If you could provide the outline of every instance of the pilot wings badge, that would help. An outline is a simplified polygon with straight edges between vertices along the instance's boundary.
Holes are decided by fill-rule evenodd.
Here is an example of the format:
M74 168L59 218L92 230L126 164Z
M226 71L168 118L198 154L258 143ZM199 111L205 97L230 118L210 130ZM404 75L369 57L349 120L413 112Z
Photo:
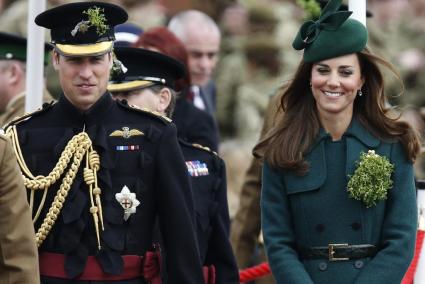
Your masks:
M134 136L143 136L144 134L143 132L137 129L131 129L128 127L122 127L122 130L115 130L108 136L113 137L122 137L126 139L130 138Z

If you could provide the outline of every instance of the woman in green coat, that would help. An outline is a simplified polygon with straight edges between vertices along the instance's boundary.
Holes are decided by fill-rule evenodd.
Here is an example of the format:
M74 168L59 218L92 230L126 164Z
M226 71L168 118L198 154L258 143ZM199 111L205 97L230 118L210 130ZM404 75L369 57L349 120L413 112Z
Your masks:
M262 197L261 202L263 232L268 260L277 283L303 284L314 283L400 283L413 257L417 222L417 211L412 163L419 151L419 139L411 127L388 113L383 87L383 77L378 64L394 70L386 61L370 53L366 47L367 29L355 19L347 19L351 12L337 12L342 1L332 0L324 9L318 21L304 23L293 43L294 49L304 49L303 59L293 79L284 91L281 101L281 107L285 114L253 151L258 154L262 153L264 160Z

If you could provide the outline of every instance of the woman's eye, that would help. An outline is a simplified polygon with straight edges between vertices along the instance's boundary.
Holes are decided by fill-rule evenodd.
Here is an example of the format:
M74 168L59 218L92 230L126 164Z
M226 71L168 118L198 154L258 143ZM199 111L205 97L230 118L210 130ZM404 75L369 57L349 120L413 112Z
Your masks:
M343 75L341 76L349 76L353 74L353 71L351 70L343 70L339 72Z
M321 74L327 73L330 71L328 69L324 68L319 68L318 67L317 72Z

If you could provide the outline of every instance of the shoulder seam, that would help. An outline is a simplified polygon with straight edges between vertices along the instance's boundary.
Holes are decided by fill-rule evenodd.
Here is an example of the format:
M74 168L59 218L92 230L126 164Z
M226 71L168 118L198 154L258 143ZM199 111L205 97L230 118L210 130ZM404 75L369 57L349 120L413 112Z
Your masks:
M118 104L123 107L127 109L134 110L132 111L140 112L151 115L153 117L159 118L162 121L167 124L172 122L173 121L169 118L163 115L158 112L150 110L149 109L127 104L120 101L118 101Z

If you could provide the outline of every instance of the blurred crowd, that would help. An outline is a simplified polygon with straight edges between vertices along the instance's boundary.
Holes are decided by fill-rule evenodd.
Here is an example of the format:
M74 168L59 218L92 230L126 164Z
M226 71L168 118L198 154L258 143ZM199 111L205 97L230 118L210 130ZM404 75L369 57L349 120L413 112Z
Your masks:
M290 46L300 24L306 18L306 13L295 0L146 0L113 0L112 2L125 8L129 14L129 21L143 31L158 27L168 27L188 48L190 73L192 84L197 87L193 92L203 92L199 107L212 116L218 129L218 153L226 161L228 186L228 196L230 213L232 220L241 208L240 193L246 178L245 174L252 160L252 148L258 140L262 128L264 115L270 106L270 100L284 83L290 79L302 55ZM400 73L400 80L393 78L387 81L386 92L389 104L403 111L403 118L414 124L420 132L424 134L425 102L425 14L425 2L421 0L367 0L367 8L370 13L367 22L369 33L369 48L390 61ZM205 59L200 58L202 54L191 53L189 40L178 35L178 29L169 20L187 10L197 10L209 15L219 28L218 32L204 32L210 37L203 40L208 47L217 46L217 50L212 49ZM259 203L254 203L254 219L239 218L236 222L243 222L247 224L232 224L232 244L240 268L248 267L261 259L261 240L259 222ZM28 0L2 0L0 4L0 31L26 36ZM53 97L57 97L60 89L52 67L47 65L47 88ZM421 159L416 166L417 179L425 179L425 164ZM254 233L248 246L237 243L243 241L244 225L250 228L245 230ZM60 0L47 0L47 7L53 7L60 4L78 1ZM190 58L198 56L198 65L192 64ZM196 105L196 95L192 102ZM250 210L249 206L245 206L244 210Z

